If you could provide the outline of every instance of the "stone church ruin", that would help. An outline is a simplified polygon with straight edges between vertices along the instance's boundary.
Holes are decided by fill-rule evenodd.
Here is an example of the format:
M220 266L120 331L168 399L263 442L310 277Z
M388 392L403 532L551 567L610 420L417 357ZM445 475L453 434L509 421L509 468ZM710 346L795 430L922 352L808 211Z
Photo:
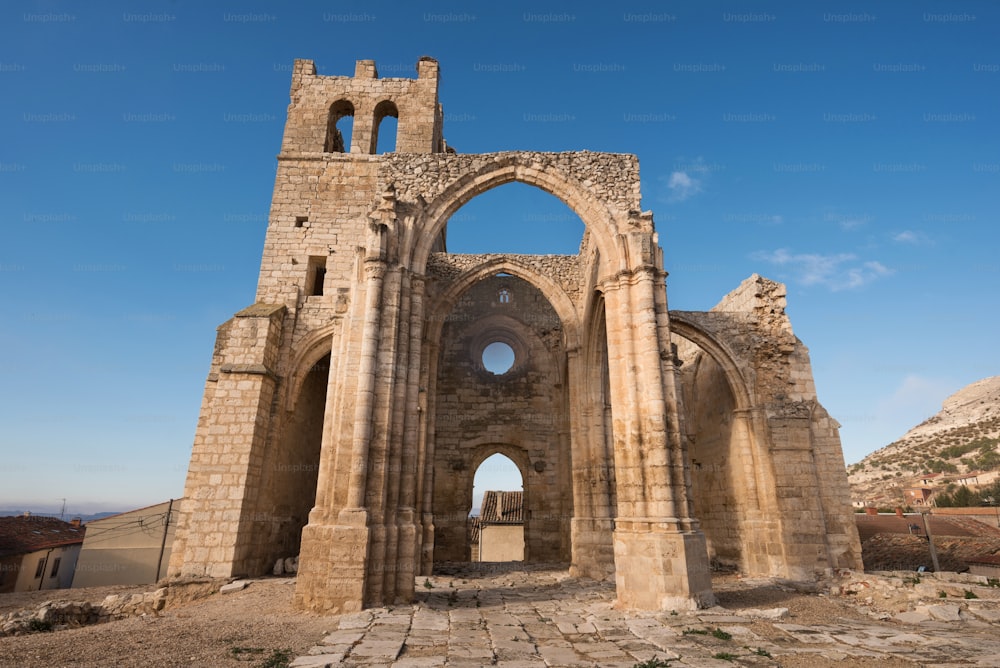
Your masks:
M417 64L417 78L379 78L374 61L357 61L355 76L317 76L313 61L296 60L255 302L218 328L169 569L171 577L267 574L277 558L300 554L295 602L315 611L344 612L413 599L415 577L430 574L435 562L467 559L473 475L484 459L499 452L514 461L523 478L525 562L569 562L572 575L615 581L619 606L647 610L687 609L712 603L710 563L727 564L750 576L811 580L829 569L862 567L837 425L817 401L807 349L791 332L783 286L754 274L706 312L668 311L665 268L651 212L641 212L638 161L633 155L586 152L460 154L444 141L438 62L425 56ZM538 188L564 201L586 225L577 256L447 253L446 226L451 214L478 195L514 180ZM514 350L513 367L498 375L483 367L482 350L497 341ZM376 155L380 123L389 116L397 119L395 151ZM346 118L353 122L349 140L339 127Z

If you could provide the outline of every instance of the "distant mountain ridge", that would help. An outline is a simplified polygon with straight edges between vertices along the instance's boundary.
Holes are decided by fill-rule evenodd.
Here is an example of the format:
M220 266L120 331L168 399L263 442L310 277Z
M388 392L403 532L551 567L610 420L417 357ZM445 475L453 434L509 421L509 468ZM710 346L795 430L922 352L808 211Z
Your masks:
M939 412L908 431L898 440L878 450L847 469L854 503L863 502L867 505L886 506L904 505L904 489L924 486L932 489L974 482L984 484L991 482L1000 475L1000 376L993 376L975 382L954 393L945 400Z
M24 515L25 513L29 513L33 516L53 517L60 518L60 512L34 511L27 508L25 509L0 509L0 517ZM83 523L100 519L117 514L125 511L117 511L113 512L105 512L90 514L84 514L66 513L62 514L62 519L69 521L76 518L80 518Z

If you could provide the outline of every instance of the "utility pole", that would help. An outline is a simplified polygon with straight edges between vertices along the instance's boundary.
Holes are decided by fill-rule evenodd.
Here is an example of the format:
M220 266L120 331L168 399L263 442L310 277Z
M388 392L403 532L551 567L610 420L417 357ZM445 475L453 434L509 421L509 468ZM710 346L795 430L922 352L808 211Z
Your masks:
M939 562L930 527L930 524L928 518L929 512L920 511L922 518L926 535L927 535L930 553L935 574L936 573L940 572Z
M160 549L158 558L156 574L154 583L159 581L165 547L170 521L173 502L174 500L170 498L164 522L164 526Z

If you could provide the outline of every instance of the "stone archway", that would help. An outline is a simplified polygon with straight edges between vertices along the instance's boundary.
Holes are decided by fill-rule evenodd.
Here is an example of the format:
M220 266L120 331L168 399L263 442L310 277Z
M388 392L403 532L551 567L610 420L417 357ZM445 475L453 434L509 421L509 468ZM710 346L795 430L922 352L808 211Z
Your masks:
M439 314L427 332L437 351L428 361L435 374L428 384L429 439L433 441L433 485L430 495L434 532L425 539L433 542L433 561L463 561L468 553L466 519L471 506L472 478L481 460L497 451L511 458L521 471L527 512L525 523L526 561L569 561L569 518L572 512L569 400L565 378L567 364L563 322L549 300L535 285L511 273L499 272L492 263L484 276L475 268L451 285L443 284L443 294L432 301L431 312ZM481 360L482 350L494 341L504 341L516 351L513 367L498 376L485 368Z
M553 154L522 152L512 152L479 156L449 155L446 161L452 163L445 170L425 169L419 178L412 175L413 167L404 160L388 163L383 173L384 183L391 184L399 201L416 201L417 197L426 204L413 210L415 227L421 232L411 239L410 257L414 271L423 270L449 218L462 206L478 195L507 183L518 182L537 187L563 201L583 222L605 273L628 269L653 253L653 245L638 243L638 236L653 234L652 216L640 214L640 202L637 189L631 187L631 182L638 183L638 165L633 156L600 154Z
M775 520L774 505L762 489L773 488L773 475L769 472L771 463L757 451L758 438L752 422L747 384L730 352L710 335L679 317L671 317L671 326L677 356L681 364L678 375L691 482L689 490L694 511L706 536L709 556L716 567L733 568L747 575L771 575L760 571L756 555L771 533Z

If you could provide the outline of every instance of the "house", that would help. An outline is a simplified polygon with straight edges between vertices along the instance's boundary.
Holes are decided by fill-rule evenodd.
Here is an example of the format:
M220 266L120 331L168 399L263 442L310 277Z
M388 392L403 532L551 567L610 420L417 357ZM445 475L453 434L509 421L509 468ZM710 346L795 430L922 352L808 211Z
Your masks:
M121 584L152 584L166 574L166 567L170 558L179 500L165 502L92 521L87 524L87 532L77 564L73 588Z
M972 487L980 485L979 477L980 473L977 471L971 471L954 477L955 482L959 485L963 485Z
M523 491L485 491L481 512L478 518L478 554L473 554L473 560L491 562L524 560L524 526Z
M904 500L907 505L914 506L928 505L929 500L933 493L933 490L927 487L913 487L904 489Z
M34 516L27 513L19 516L0 517L0 593L49 589L69 588L73 582L75 566L86 534L78 519L68 523L55 517Z

